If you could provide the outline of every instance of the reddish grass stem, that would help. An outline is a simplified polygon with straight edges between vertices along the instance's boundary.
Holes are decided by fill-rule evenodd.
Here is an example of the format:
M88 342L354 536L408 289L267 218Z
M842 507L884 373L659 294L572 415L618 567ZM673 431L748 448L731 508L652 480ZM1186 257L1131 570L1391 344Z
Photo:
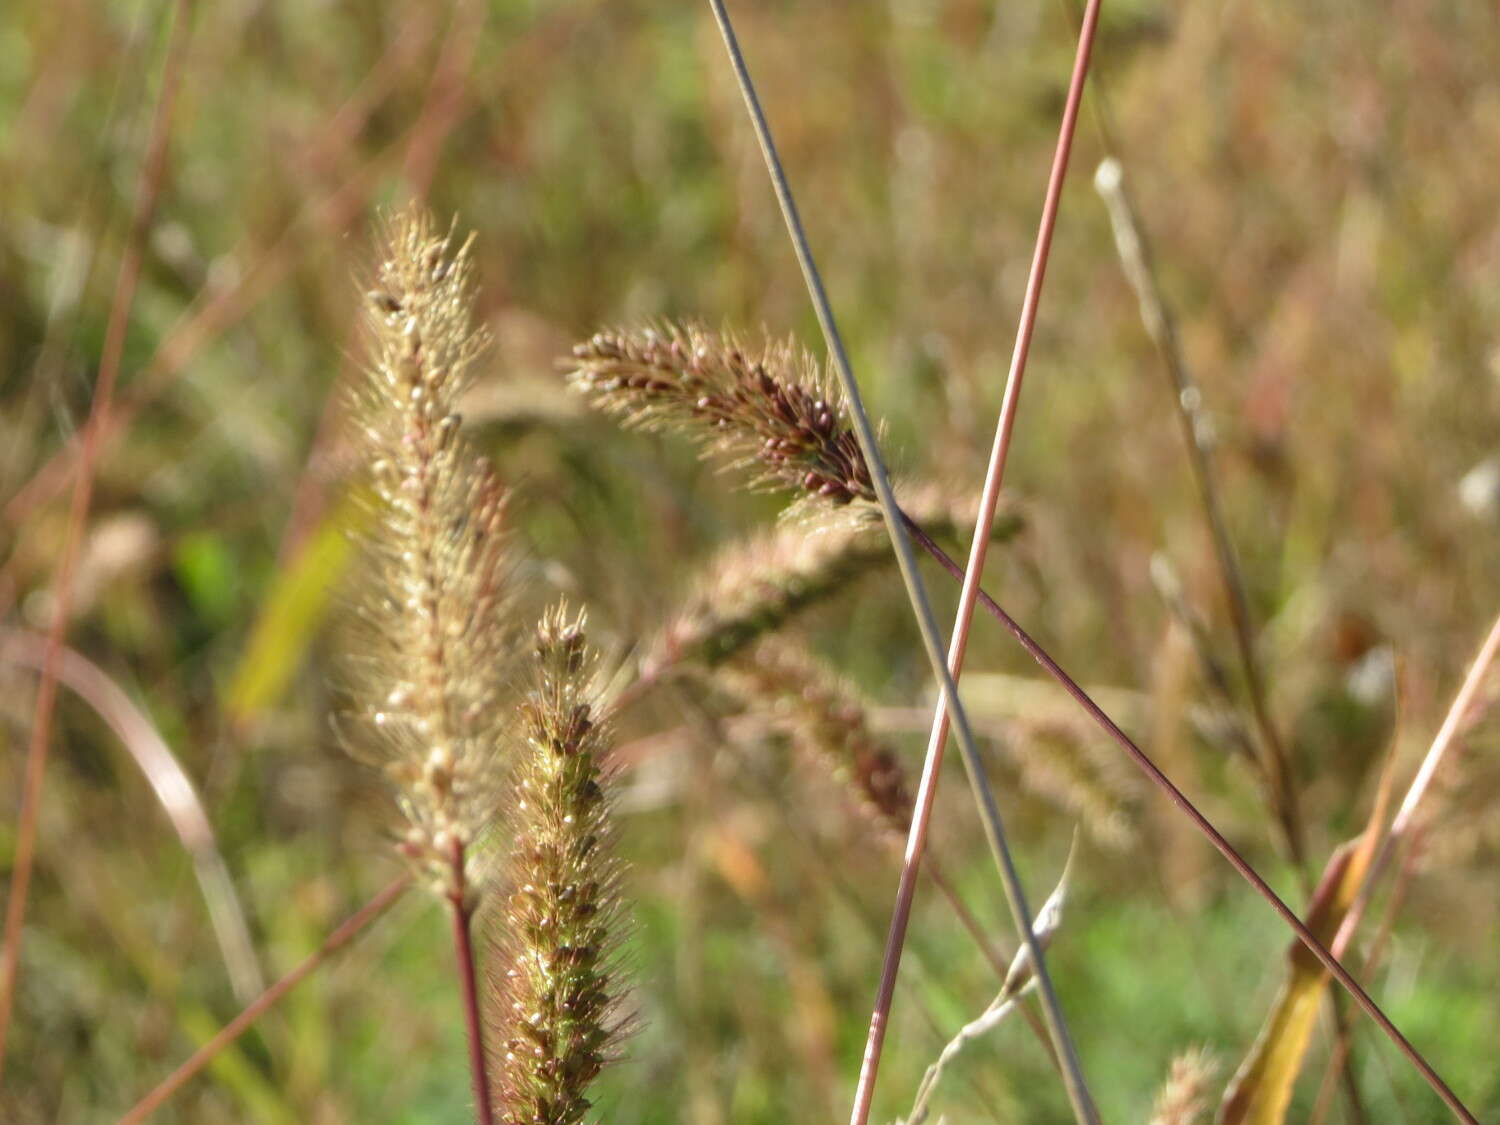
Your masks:
M1008 376L981 499L948 655L948 668L956 681L961 675L977 597L984 568L1042 290L1100 9L1100 0L1089 0L1080 31L1075 60L1046 192ZM884 1038L898 974L950 724L946 699L939 697L923 767L885 951L872 1022L856 1093L851 1125L865 1125L870 1112Z
M292 970L272 985L120 1118L118 1125L137 1125L158 1109L189 1080L197 1074L303 980L386 911L411 886L412 876L404 874L392 882L333 931L320 947Z
M1282 918L1298 938L1346 990L1413 1065L1457 1118L1471 1125L1479 1125L1476 1118L1326 946L1322 944L1249 863L1179 789L1025 630L1008 615L984 590L979 591L980 604L1008 630L1047 673L1051 675L1148 777L1193 823L1234 868ZM906 523L914 539L956 579L963 580L964 572L952 558L908 517Z
M3 1070L16 988L27 901L34 865L37 827L66 630L70 614L73 576L91 503L101 438L108 420L146 245L166 168L172 113L180 83L183 57L190 25L191 0L177 0L172 15L162 74L129 229L111 304L90 413L82 435L78 475L71 502L65 543L56 574L52 612L24 772L21 803L0 958L0 1074Z
M1363 920L1378 880L1396 852L1405 846L1404 856L1411 857L1409 838L1414 829L1416 812L1452 742L1461 732L1500 647L1500 617L1497 617L1473 662L1390 827L1356 897L1331 944L1332 955L1342 959ZM1379 934L1361 969L1366 973L1378 962L1395 915L1405 895L1412 873L1409 863L1404 862ZM1325 1093L1335 1067L1345 1068L1352 1046L1349 1028L1340 1028L1312 1120L1321 1121L1326 1109Z
M485 1049L483 1039L483 1023L477 984L476 964L472 941L473 904L469 897L463 844L455 843L451 860L453 885L448 897L467 1038L477 1125L494 1125L494 1111L490 1096Z
M941 634L879 449L877 437L867 412L781 161L723 0L708 0L760 148L768 174L851 417L852 425L894 553L927 660L952 713L952 724L982 827L1002 882L1007 904L1023 943L1031 956L1048 1029L1060 1060L1070 1106L1076 1121L1092 1123L1098 1119L1070 1032L1049 973L999 811L953 676L947 670ZM872 1015L871 1040L884 1035L885 1014L878 1009ZM863 1121L856 1107L854 1121Z
M1497 617L1470 668L1415 776L1372 863L1358 894L1343 920L1331 945L1333 955L1342 957L1362 921L1375 885L1397 849L1402 845L1411 831L1417 811L1446 753L1461 731L1500 648L1500 616Z
M131 423L187 369L196 354L240 321L292 271L306 245L308 225L341 232L361 210L378 177L389 168L401 146L395 141L315 201L304 205L268 249L247 264L231 285L204 291L173 325L131 383L98 438L101 448L123 436ZM59 494L78 471L85 433L74 437L53 454L5 502L0 517L18 527ZM353 128L346 103L306 149L316 152L337 140L344 128ZM369 115L363 107L357 117Z

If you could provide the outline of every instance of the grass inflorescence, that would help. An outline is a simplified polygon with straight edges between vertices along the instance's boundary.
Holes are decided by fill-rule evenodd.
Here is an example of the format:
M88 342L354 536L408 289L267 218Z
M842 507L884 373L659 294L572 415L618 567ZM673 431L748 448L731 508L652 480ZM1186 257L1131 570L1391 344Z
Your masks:
M424 216L410 212L389 223L385 250L365 305L374 357L353 401L378 506L374 530L366 539L375 572L363 607L370 649L364 657L370 724L409 826L400 847L447 895L462 894L473 879L454 866L493 817L501 785L514 631L509 622L508 551L504 532L505 492L493 471L463 440L455 407L486 338L470 326L471 270L467 245L457 248Z
M867 706L854 689L803 647L776 636L767 636L729 663L721 679L751 705L763 708L809 758L822 764L852 792L857 805L881 831L899 843L909 827L912 804L911 786L897 755L871 729Z
M696 325L665 324L660 327L601 332L574 347L568 382L595 405L642 428L678 427L692 433L710 453L724 456L733 467L750 468L756 485L820 498L833 504L874 503L875 493L868 468L833 383L818 361L793 341L764 340L752 347L729 335L712 333Z
M519 710L525 740L508 830L514 839L507 876L511 891L491 921L495 949L492 971L493 1070L501 1076L501 1120L518 1125L570 1125L583 1119L589 1108L588 1086L611 1057L623 1030L615 956L621 932L618 862L613 858L604 756L608 727L595 705L591 685L594 659L585 640L583 619L560 605L545 616L536 631L533 687Z

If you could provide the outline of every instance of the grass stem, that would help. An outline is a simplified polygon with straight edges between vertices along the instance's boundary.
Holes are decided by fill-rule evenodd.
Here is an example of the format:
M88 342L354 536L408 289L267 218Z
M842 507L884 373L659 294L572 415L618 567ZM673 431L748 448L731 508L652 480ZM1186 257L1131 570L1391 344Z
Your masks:
M192 7L190 0L177 0L172 12L161 82L139 179L131 222L112 300L90 412L81 439L77 478L69 512L66 539L56 573L52 614L25 763L13 865L5 914L3 946L0 950L0 1075L3 1070L17 983L26 909L35 857L36 835L65 635L70 615L73 578L91 505L95 473L104 430L108 423L147 242L165 174L173 111L180 82Z
M391 907L412 884L412 876L404 874L393 881L334 930L319 948L267 989L120 1118L117 1125L138 1125L162 1105L287 994Z
M453 888L448 897L448 901L468 1046L471 1077L477 1125L494 1125L494 1111L490 1095L476 967L472 938L473 903L469 896L465 866L465 850L461 842L454 841L452 855Z
M1100 0L1090 0L1079 33L1077 51L1046 192L1009 371L985 479L946 665L956 679L961 673L999 497L1059 208L1100 8ZM891 1003L917 882L951 720L945 698L938 699L908 837L907 856L900 877L877 1002L877 1011ZM879 1062L884 1022L873 1023L856 1097L856 1125L867 1115ZM1093 1110L1068 1081L1075 1112L1081 1119ZM1064 1068L1065 1082L1072 1068Z
M1049 1031L1063 1065L1069 1099L1076 1121L1094 1123L1098 1118L1036 935L994 797L986 778L973 735L954 680L944 660L941 637L881 456L859 389L777 151L723 0L709 0L763 155L804 279L850 410L858 443L866 461L928 659L952 714L952 722L989 843L997 863L1010 909L1024 944L1032 952ZM870 1080L861 1080L850 1125L864 1125L868 1120L874 1075L888 1022L889 1000L873 1011L865 1064ZM882 972L882 981L895 972L889 962Z
M1478 1120L1327 947L1322 944L1252 866L1134 742L1015 620L981 589L979 602L1014 636L1045 671L1051 675L1148 777L1192 822L1231 865L1283 919L1298 938L1402 1052L1459 1120L1476 1125ZM958 564L911 520L907 524L917 542L956 579L962 581L964 573Z
M1157 351L1172 391L1171 397L1214 552L1254 722L1261 739L1272 804L1289 854L1301 873L1307 891L1311 889L1306 868L1305 840L1291 758L1270 714L1263 672L1256 652L1242 571L1224 518L1212 462L1212 425L1203 409L1203 397L1184 359L1172 314L1161 293L1149 244L1127 191L1120 162L1112 156L1099 165L1094 182L1108 212L1123 271L1136 296L1143 324Z

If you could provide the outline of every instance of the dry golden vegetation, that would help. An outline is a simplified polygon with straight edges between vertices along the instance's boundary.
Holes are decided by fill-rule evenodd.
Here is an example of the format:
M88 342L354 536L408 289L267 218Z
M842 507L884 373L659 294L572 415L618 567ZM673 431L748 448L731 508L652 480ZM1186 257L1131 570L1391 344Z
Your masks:
M658 2L126 3L20 0L0 14L0 614L0 860L7 914L0 978L0 1121L116 1121L204 1043L214 1060L153 1105L153 1122L469 1121L723 1124L845 1120L861 1059L936 692L878 513L877 497L708 7ZM1500 24L1484 3L1207 4L1104 2L983 586L1071 674L1338 955L1479 1121L1499 1118L1500 746L1493 658L1500 568ZM1076 45L1073 3L894 0L882 5L736 4L732 12L905 513L954 559L968 547ZM975 618L961 693L1034 910L1070 863L1066 917L1048 913L1046 963L1102 1121L1440 1123L1454 1115L1228 864L990 615ZM950 1041L928 1121L1073 1121L963 769L945 766L870 1120L897 1121ZM945 628L960 587L924 554L922 570ZM231 1019L300 964L294 987Z

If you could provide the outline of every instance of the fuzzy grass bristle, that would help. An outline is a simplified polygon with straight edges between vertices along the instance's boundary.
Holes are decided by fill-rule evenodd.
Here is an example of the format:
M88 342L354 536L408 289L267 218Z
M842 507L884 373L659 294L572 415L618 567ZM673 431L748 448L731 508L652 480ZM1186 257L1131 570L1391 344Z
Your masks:
M630 425L650 429L677 428L692 434L709 452L724 456L732 466L751 469L753 485L814 497L836 505L876 501L870 473L837 391L819 361L794 341L765 340L752 348L734 337L691 325L665 324L659 327L601 332L574 347L568 383L598 408L624 418Z
M611 1058L621 1032L614 953L620 936L619 867L610 850L610 815L601 760L607 745L606 728L595 711L591 683L595 660L585 641L583 620L560 606L545 615L536 632L534 686L520 709L526 744L516 783L509 899L489 924L497 951L492 961L494 1070L502 1076L500 1120L517 1125L574 1125L589 1110L588 1086Z
M727 545L706 563L687 597L648 646L642 661L642 676L655 677L666 666L688 663L714 668L766 634L774 632L809 607L840 592L888 558L890 550L879 527L850 513L840 512L829 516L784 522L767 531Z
M1053 719L1022 717L1009 724L1003 744L1025 790L1077 818L1092 839L1111 848L1126 848L1137 839L1136 808L1140 795L1139 783L1100 742L1092 729L1072 716Z
M365 544L373 566L363 611L369 640L362 658L377 755L394 783L408 827L400 849L449 896L466 894L462 857L494 814L499 788L514 634L507 622L509 568L504 530L505 492L493 472L462 438L455 403L467 385L486 338L471 326L472 283L468 243L458 248L422 214L409 210L387 223L381 261L365 304L372 362L354 395L353 412L368 459L377 515Z
M1197 1125L1209 1109L1213 1098L1212 1086L1218 1070L1218 1063L1209 1052L1202 1048L1195 1048L1179 1055L1172 1061L1167 1079L1157 1097L1149 1125Z
M713 669L761 638L780 629L804 611L849 589L869 572L892 559L887 536L868 510L847 508L804 512L802 518L783 521L773 528L726 545L706 562L680 606L667 618L667 624L647 643L641 663L641 677L653 679L669 666L694 663ZM922 482L902 486L903 506L935 534L951 534L973 522L963 503L955 501L938 485ZM993 525L995 541L1011 538L1022 525L1019 518L1008 512Z
M896 754L874 734L869 724L867 706L854 689L804 648L777 637L766 637L726 665L719 679L747 704L767 711L801 751L822 764L853 793L860 808L881 831L900 844L910 825L913 800L908 779Z

